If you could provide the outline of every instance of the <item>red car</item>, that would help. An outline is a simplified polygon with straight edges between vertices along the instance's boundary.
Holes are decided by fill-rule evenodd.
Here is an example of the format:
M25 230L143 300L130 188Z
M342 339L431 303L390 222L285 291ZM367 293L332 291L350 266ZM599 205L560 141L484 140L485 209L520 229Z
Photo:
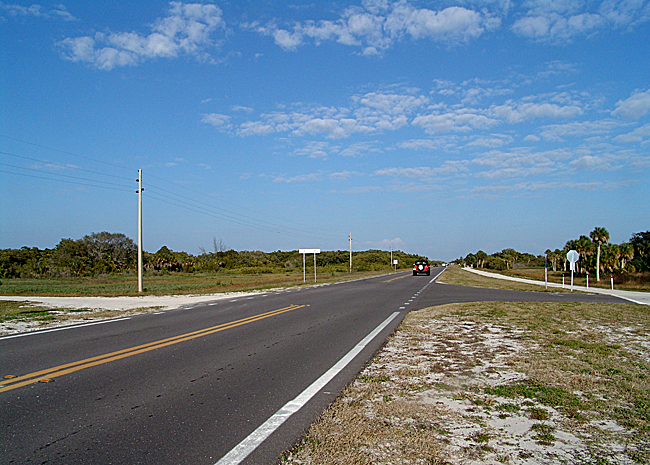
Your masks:
M419 275L420 274L424 274L428 276L430 275L430 267L428 261L424 260L419 260L414 263L413 268L413 276Z

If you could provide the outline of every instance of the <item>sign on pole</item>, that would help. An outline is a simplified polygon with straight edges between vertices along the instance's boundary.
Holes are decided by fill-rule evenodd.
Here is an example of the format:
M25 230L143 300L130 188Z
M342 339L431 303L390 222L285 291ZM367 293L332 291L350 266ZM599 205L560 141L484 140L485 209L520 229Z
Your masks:
M306 258L305 258L307 253L313 253L314 255L314 282L316 282L316 254L318 254L322 251L319 249L299 249L299 252L303 254L303 282L306 282Z
M575 264L579 259L579 253L575 250L570 250L567 254L567 259L570 263L571 275L571 293L573 290L573 281L575 268Z

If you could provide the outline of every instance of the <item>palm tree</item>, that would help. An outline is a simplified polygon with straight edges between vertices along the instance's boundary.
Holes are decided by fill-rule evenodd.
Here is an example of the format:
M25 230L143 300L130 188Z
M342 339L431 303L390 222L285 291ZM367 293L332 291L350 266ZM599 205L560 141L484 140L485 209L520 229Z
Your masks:
M477 262L477 266L484 268L485 266L485 260L487 259L488 255L484 251L480 250L476 253Z
M601 244L607 244L609 240L609 232L604 228L600 227L596 227L590 234L593 243L597 245L597 263L596 267L597 281L600 281L600 266Z
M624 270L627 263L630 260L634 257L634 251L632 245L629 243L623 243L619 245L620 253L621 266L621 270Z
M580 255L580 261L579 259L580 267L580 273L584 274L586 270L587 260L593 249L593 245L589 238L583 235L581 235L577 242L576 247L576 251L578 251Z
M603 249L602 264L604 272L606 270L611 273L617 268L620 262L620 250L618 245L614 244L607 245L603 245Z
M562 259L563 254L561 250L556 248L556 250L552 253L552 257L553 271L557 273L557 270L558 260Z
M564 247L563 261L564 259L564 267L563 271L567 271L566 266L568 260L566 257L566 253L567 253L572 250L576 250L576 252L579 247L579 243L578 240L568 240Z

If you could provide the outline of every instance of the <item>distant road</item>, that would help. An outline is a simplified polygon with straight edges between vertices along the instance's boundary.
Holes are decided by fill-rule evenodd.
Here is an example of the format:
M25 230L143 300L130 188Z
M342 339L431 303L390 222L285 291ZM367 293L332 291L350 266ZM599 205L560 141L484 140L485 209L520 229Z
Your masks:
M435 268L431 277L414 277L407 272L349 282L198 304L193 307L141 315L90 326L74 326L63 330L0 338L0 378L0 392L2 432L0 439L1 463L102 464L271 464L303 435L308 427L381 346L408 311L446 303L478 301L538 301L623 302L613 297L603 296L517 292L437 284L433 281L442 268Z

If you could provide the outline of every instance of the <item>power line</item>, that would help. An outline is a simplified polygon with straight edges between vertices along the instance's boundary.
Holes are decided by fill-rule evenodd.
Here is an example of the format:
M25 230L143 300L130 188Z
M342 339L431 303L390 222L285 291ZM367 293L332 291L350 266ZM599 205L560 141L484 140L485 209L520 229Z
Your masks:
M158 201L248 227L271 232L276 232L287 235L299 237L319 237L323 239L334 239L340 237L333 230L331 234L324 234L313 231L305 231L298 228L282 225L253 216L246 215L216 206L212 203L205 202L150 184L146 187L149 191L148 196ZM57 173L47 173L48 175L68 178L87 182L70 181L44 176L41 170L21 167L0 162L1 165L16 169L36 172L40 175L31 175L0 170L0 172L34 178L129 192L131 188L120 184ZM77 167L12 153L0 151L0 154L42 163L57 167L79 171L101 176L105 176L130 182L129 178ZM0 134L0 137L18 142L114 167L126 170L126 167L93 158ZM154 175L147 175L174 187L184 189L203 198L208 196L202 192L172 183ZM218 201L259 215L271 217L263 213L219 198ZM160 197L151 196L151 189Z
M171 205L208 216L215 218L242 225L247 227L264 231L282 234L286 236L301 237L313 237L315 234L311 232L307 232L294 229L293 230L281 227L274 228L270 226L259 224L229 216L198 206L158 193L151 194L151 191L148 191L147 197ZM165 198L157 197L161 196Z
M281 225L234 212L216 207L210 204L203 202L178 194L167 191L154 186L153 189L154 193L158 189L173 195L207 207L220 217L227 220L236 222L240 224L273 231L281 230L292 231L292 234L298 233L302 236L309 235L329 239L335 238L336 236L325 235L311 231L308 233L300 229L292 227ZM198 208L202 208L165 195L158 192L158 195ZM151 190L153 188L147 187Z
M130 192L132 189L118 189L118 188L85 183L73 181L69 181L61 179L51 178L21 173L17 173L0 169L0 172L15 175L32 178L41 179L58 182L79 185L94 187L113 190L123 192ZM99 181L95 181L89 180L92 182L101 182Z
M177 185L151 174L148 174L149 177L162 181L175 187L179 187L188 191L202 196L207 197L204 193L198 191L181 185ZM264 213L221 199L219 199L219 202L225 203L240 209L249 211L263 216L270 217ZM269 224L278 227L282 227L287 228L284 226L280 226L274 223L259 219L244 215L224 209L218 207L214 207L229 213ZM187 198L187 197L177 194L171 192L151 184L147 184L160 190L182 198ZM332 238L339 237L337 232L330 230L333 234L331 236L319 234L322 237ZM296 228L288 228L293 229L300 231ZM204 202L196 201L198 203L202 203ZM278 219L274 217L274 219Z
M123 177L95 171L81 168L75 166L65 165L59 163L53 162L46 160L29 157L6 152L0 150L0 154L2 154L14 157L43 163L45 164L73 170L86 172L103 176L106 176L124 180L130 180L130 178Z
M58 149L26 141L1 134L0 133L0 137L18 142L37 147L77 157L115 167L126 170L131 170L130 168L118 165L93 158Z
M63 174L57 173L43 173L54 176L59 176L73 179L77 179L87 181L98 183L122 187L126 188L127 186L122 185L110 182L101 181ZM43 174L41 170L30 168L21 167L4 163L0 163L0 165L5 166L12 168L30 171L34 171Z

